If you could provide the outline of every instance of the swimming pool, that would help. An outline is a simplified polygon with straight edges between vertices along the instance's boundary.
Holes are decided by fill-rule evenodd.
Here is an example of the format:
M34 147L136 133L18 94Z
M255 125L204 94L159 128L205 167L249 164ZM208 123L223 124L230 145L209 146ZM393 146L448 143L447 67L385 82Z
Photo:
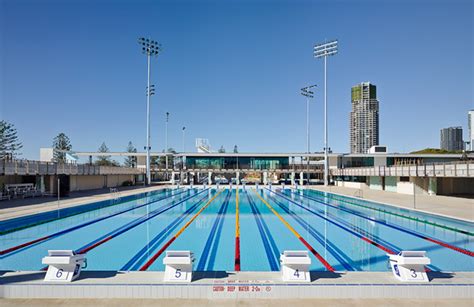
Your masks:
M55 219L40 216L27 218L29 227L22 229L25 219L0 223L0 270L42 270L41 260L50 249L72 249L79 253L87 253L87 270L139 271L164 271L162 261L166 250L191 250L195 257L194 269L198 271L276 271L280 270L279 257L284 250L309 250L312 260L311 271L388 271L387 254L397 253L401 250L425 250L433 262L428 268L435 271L474 271L473 248L474 223L446 218L323 192L308 190L252 188L244 189L212 189L196 188L166 189L127 198L106 205L96 206L88 205L91 210L72 212Z

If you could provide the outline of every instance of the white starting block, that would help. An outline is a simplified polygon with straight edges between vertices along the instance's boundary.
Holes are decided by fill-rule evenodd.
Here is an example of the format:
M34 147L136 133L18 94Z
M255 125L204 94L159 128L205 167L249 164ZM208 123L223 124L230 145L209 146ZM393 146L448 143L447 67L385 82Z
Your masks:
M281 187L282 191L285 190L285 183L281 183Z
M86 263L86 254L76 254L71 250L49 250L48 255L42 259L42 263L49 266L44 280L45 281L70 282L76 279L80 274L83 264Z
M192 279L192 268L194 260L194 255L189 251L166 251L166 256L163 260L163 264L165 265L165 271L164 282L185 282L190 283Z
M430 282L425 271L425 265L429 265L431 263L430 258L426 257L426 251L401 251L398 255L394 255L388 254L390 263L394 276L399 280L405 282Z
M287 281L310 282L311 280L310 275L309 268L311 264L311 259L309 256L307 251L285 251L281 254L280 258L282 277L283 281Z

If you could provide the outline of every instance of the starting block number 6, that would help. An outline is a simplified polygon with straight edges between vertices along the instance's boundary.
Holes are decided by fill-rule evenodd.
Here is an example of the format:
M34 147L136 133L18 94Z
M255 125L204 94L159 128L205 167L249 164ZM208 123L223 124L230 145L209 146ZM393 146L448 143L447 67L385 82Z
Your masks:
M60 280L67 280L69 275L69 272L62 269L56 269L56 272L52 275L56 278L53 279Z

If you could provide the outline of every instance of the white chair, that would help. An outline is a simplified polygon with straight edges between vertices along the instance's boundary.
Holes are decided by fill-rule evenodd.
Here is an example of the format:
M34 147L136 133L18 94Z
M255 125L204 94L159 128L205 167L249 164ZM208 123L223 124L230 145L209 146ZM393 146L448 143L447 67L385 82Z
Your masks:
M426 257L426 251L402 251L397 255L387 254L389 257L390 264L394 275L397 279L403 282L430 282L425 271L425 265L429 265L431 263L430 258Z
M311 259L308 254L308 251L284 251L280 257L281 270L282 276L283 281L300 282L311 282L309 268L311 264Z
M70 282L76 279L80 274L83 265L86 261L86 254L76 254L71 250L49 250L48 255L42 259L42 263L49 266L44 280L44 281L63 282Z
M166 255L162 262L165 266L165 271L164 282L179 282L190 283L192 279L192 268L194 260L194 255L189 251L166 251Z

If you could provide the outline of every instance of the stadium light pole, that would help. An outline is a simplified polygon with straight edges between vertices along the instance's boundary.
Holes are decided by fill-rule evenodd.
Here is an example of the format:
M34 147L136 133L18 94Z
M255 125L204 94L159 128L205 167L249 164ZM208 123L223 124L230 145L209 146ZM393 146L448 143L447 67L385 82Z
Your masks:
M166 181L168 178L168 142L168 125L170 112L166 112L166 117L165 134L165 151L166 175Z
M305 87L301 89L301 95L302 95L306 97L306 119L307 145L307 153L310 153L310 129L309 114L309 110L310 106L309 105L310 99L314 98L314 92L309 90L312 88L316 87L318 85L310 85L312 86Z
M325 42L325 43L314 45L314 58L324 58L324 153L325 157L324 168L324 185L327 186L329 174L328 169L328 135L327 112L327 57L334 55L338 52L338 41L336 40Z
M185 132L186 128L184 125L182 128L182 146L183 150L182 148L183 154L185 151Z
M307 154L308 152L307 161L307 184L309 185L310 176L309 173L309 164L310 144L310 130L309 111L310 105L309 103L311 98L314 98L314 92L309 89L316 87L318 85L311 85L301 89L301 95L305 96L306 98L306 136Z
M142 53L146 54L147 58L147 86L146 90L147 104L147 120L146 118L147 126L147 133L146 148L146 170L147 184L150 185L151 183L150 156L150 149L151 151L150 142L150 96L154 94L154 85L150 85L150 73L151 69L150 62L150 58L153 56L157 56L161 49L161 45L157 42L148 38L141 37L138 40L139 45L142 47Z

